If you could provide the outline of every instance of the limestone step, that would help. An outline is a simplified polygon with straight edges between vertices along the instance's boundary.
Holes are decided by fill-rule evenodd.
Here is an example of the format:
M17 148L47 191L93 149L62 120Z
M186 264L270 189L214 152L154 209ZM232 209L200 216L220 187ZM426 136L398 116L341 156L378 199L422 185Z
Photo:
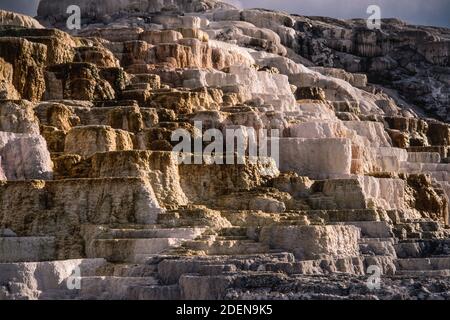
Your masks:
M152 88L152 87L149 83L145 83L137 82L139 83L134 83L129 85L124 89L126 90L151 90Z
M442 225L437 221L418 221L417 223L420 227L422 231L429 232L439 231L442 229Z
M80 299L77 290L69 290L66 288L59 288L55 289L50 289L43 292L39 295L39 300L78 300Z
M449 174L450 168L449 171L431 171L429 172L432 177L438 181L450 182L450 172ZM425 172L427 172L426 170Z
M216 240L221 241L243 240L244 241L250 239L246 236L236 236L230 235L232 236L220 236L216 237Z
M426 146L428 147L422 146L418 146L416 147L408 147L407 150L409 152L435 152L440 154L441 158L442 159L447 158L449 149L450 149L449 146Z
M257 270L258 265L270 262L295 262L294 254L284 251L280 251L270 250L270 252L254 254L248 253L232 255L209 255L187 256L158 255L154 255L146 260L145 264L158 266L158 271L161 275L162 265L177 265L184 264L207 265L217 265L218 263L227 264L234 264L239 270L251 270L249 269ZM173 271L174 267L169 267L168 270Z
M314 275L318 275L331 273L345 273L355 275L364 275L363 259L359 257L346 257L348 258L332 259L312 260L292 262L275 262L266 264L257 269L259 271L267 271L280 273L281 272L291 275L297 274Z
M400 172L413 173L428 173L434 178L439 181L448 181L448 173L450 170L450 164L434 163L430 163L408 162L403 162L400 167Z
M443 230L439 230L441 231L423 231L421 235L421 239L441 239L445 237L449 238L448 237L448 233L447 233Z
M450 269L450 256L443 257L419 258L399 259L395 260L398 270L405 271L405 270L410 271L417 271L440 270L445 270Z
M397 238L390 237L386 238L366 238L368 237L359 239L359 243L362 244L366 243L383 242L392 243L390 244L394 245L398 242Z
M72 284L70 277L74 277L77 275L83 277L95 277L98 270L102 268L108 263L103 259L75 259L71 260L64 260L41 262L2 263L0 263L0 288L6 288L7 298L18 299L23 299L23 293L26 292L28 298L37 299L75 299L77 295L77 290L69 290L68 283Z
M154 228L150 229L111 229L97 237L103 239L133 239L142 238L140 239L149 238L175 238L190 239L194 239L199 236L204 232L205 228L166 228L162 229L158 228Z
M400 167L400 171L402 172L409 173L421 173L422 171L422 163L418 162L403 162Z
M127 263L109 263L97 270L96 275L103 276L128 277L147 277L154 276L157 272L157 265L148 264L142 263L137 264Z
M378 266L381 270L383 275L394 275L397 270L397 266L396 266L395 262L397 259L395 255L364 255L364 266L367 274L367 269L371 266Z
M190 227L194 226L201 227L206 224L200 219L195 221L195 218L187 216L182 212L165 212L159 214L157 222L158 224L168 228Z
M449 277L450 275L450 269L444 269L442 270L404 270L398 271L397 270L396 275L400 276L411 277L427 277L431 278L438 277Z
M128 297L128 289L133 286L141 286L158 285L158 280L153 277L109 277L99 276L97 277L84 277L80 278L80 285L79 296L81 299L96 300L100 300L123 299L124 297Z
M132 83L154 83L157 78L157 76L153 74L149 74L143 73L145 74L135 74L133 78L131 79Z
M127 294L128 299L133 300L180 300L180 290L179 286L175 284L176 285L155 285L145 286L139 285L129 286Z
M103 100L95 101L93 102L94 106L94 108L89 109L92 110L98 110L102 108L124 107L139 107L137 101L133 100L120 99L120 97L116 98L118 99L112 100Z
M55 244L55 237L0 237L0 263L19 262L34 262L51 261L56 259Z
M441 171L446 172L450 171L450 164L446 163L422 163L422 168L424 171L428 171L432 172L437 171L437 172Z
M431 239L437 240L441 239L448 238L448 232L446 229L442 229L434 231L425 231L417 224L412 224L408 226L408 224L398 224L400 225L394 225L394 231L397 237L399 237L403 240L405 240L405 235L399 235L403 232L406 232L406 239L415 241L422 240L433 240ZM406 225L406 229L405 226Z
M219 232L218 234L221 236L247 236L247 228L243 227L230 227L226 228L222 228Z
M309 210L304 212L309 218L316 217L322 218L324 220L329 223L338 222L344 222L351 221L355 222L360 221L380 221L380 212L376 210L370 209L342 209L340 210Z
M164 251L170 248L178 247L183 243L184 239L176 238L162 238L142 239L137 238L133 239L98 239L94 240L88 253L88 257L103 258L111 262L139 262L146 256L162 253Z
M45 291L39 298L42 300L52 300L56 299L61 300L111 300L128 299L127 291L130 286L139 286L158 285L158 280L154 277L128 277L106 276L90 276L88 277L73 278L78 282L77 287L69 289L65 280L62 284L61 282L60 288Z
M308 202L311 207L312 208L318 210L332 210L337 208L337 205L334 198L335 197L319 196L316 195L308 198Z
M406 238L409 240L435 239L440 239L448 237L448 233L447 231L440 222L432 221L411 221L407 222L398 223L394 225L394 232L399 238L401 233L406 234ZM404 240L404 235L400 237Z
M261 243L255 242L252 240L217 240L215 241L187 241L184 245L184 247L197 251L202 251L209 255L225 255L248 254L253 254L270 252L269 246Z
M439 153L437 152L408 152L408 162L429 163L439 163L441 162L441 158Z
M308 219L306 216L300 215L301 216L293 217L288 217L280 219L279 223L277 224L284 225L288 225L286 226L292 225L290 226L299 225L308 225Z
M155 260L161 259L158 262L158 275L162 283L167 284L174 284L178 283L179 279L183 274L190 273L196 273L204 275L217 275L232 272L240 272L238 271L248 272L264 270L268 264L286 263L291 264L295 263L295 259L292 254L285 252L279 252L277 253L251 254L223 255L206 255L175 257L162 257L158 258L155 256L149 259L147 262L155 263Z
M431 240L421 240L407 241L403 241L395 245L396 252L399 258L422 258L434 256L444 255L450 255L450 240L446 239L445 240L439 239L433 239Z
M360 238L359 245L361 254L366 255L392 256L396 258L396 251L394 246L395 242L395 238Z
M349 221L344 223L347 225L353 225L361 229L361 236L368 238L393 238L394 236L392 231L392 227L385 221ZM343 224L342 222L337 224Z
M122 91L121 96L122 99L129 100L135 100L139 102L137 103L142 103L146 101L148 94L149 91L146 89L128 89L130 90L126 90Z

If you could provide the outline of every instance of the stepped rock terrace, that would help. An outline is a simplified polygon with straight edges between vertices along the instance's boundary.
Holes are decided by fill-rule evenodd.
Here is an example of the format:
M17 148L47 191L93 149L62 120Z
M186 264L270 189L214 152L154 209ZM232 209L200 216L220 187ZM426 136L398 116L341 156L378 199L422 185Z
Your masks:
M37 19L0 10L0 299L350 299L448 299L450 290L450 230L449 225L450 157L448 29L412 26L395 20L384 21L386 32L365 30L359 20L340 21L332 19L307 17L257 9L241 10L215 0L176 1L72 1L41 0ZM256 160L251 157L251 142L236 145L226 130L239 130L246 139L254 132L277 144ZM84 15L81 30L66 30L67 5L78 4ZM381 271L380 288L372 291L367 285L371 267ZM177 150L179 132L190 135L185 150ZM229 150L211 150L212 141L234 146ZM208 131L216 133L215 139L201 140ZM183 163L180 158L195 160L197 156L206 161ZM440 75L425 81L427 71ZM79 286L69 285L75 273ZM226 163L227 156L241 162ZM210 150L209 157L197 151Z

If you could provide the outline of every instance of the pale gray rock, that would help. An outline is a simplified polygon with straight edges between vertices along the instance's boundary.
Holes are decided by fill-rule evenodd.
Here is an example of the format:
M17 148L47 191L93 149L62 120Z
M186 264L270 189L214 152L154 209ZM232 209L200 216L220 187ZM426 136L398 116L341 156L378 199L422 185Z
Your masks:
M54 299L62 299L70 297L70 291L68 285L72 283L68 277L75 275L75 271L79 268L80 276L93 276L98 268L107 262L102 259L77 259L73 260L46 262L4 263L0 264L0 286L8 287L0 298L1 299L21 299L25 298L35 300L35 299L44 298L47 294ZM53 292L55 296L50 296Z
M280 147L280 167L282 171L291 171L317 179L321 179L345 177L350 175L351 163L351 144L349 140L345 139L332 138L318 139L284 138L279 139Z
M0 237L0 263L19 262L33 262L55 260L55 239L52 237L4 237Z
M260 241L269 244L272 248L292 251L297 258L301 260L310 260L319 259L327 257L353 257L358 255L359 248L357 243L360 236L360 229L350 226L290 226L288 227L266 227L262 228L260 236Z
M80 5L82 12L82 29L74 35L55 29L36 29L10 25L1 27L0 90L0 110L0 231L0 269L0 299L449 299L450 250L449 211L450 181L450 125L426 118L421 107L444 119L448 100L448 29L410 26L395 19L383 20L382 31L368 31L363 20L338 20L321 17L308 17L261 9L240 10L213 0L182 1L149 0L71 1L42 0L38 18L47 26L66 29L67 5ZM262 133L260 140L269 139L272 158L255 159L230 153L231 159L243 159L243 163L218 164L227 154L215 149L215 163L209 155L196 164L180 164L177 160L195 158L189 149L175 155L172 135L180 129L196 138L210 128L221 134L228 129L242 129L244 138L251 138L252 131ZM367 284L375 266L381 273L381 289L371 291ZM71 291L67 280L77 282L81 286ZM188 142L198 149L207 147L207 140L200 144ZM252 140L242 144L249 152Z
M6 228L8 229L1 229L0 232L0 237L17 237L17 234L10 229Z
M0 131L0 146L1 166L6 177L9 180L41 179L48 180L52 178L53 172L53 164L50 158L50 154L47 148L47 144L44 138L40 135L18 134Z
M0 104L0 131L19 133L30 134L39 134L39 123L33 111L34 105L26 100L21 100L19 101L2 101Z

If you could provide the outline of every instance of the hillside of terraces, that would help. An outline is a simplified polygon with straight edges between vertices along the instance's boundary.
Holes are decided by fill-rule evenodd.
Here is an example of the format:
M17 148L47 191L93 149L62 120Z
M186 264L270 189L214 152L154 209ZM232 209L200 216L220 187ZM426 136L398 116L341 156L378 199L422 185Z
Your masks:
M382 30L367 30L364 21L300 16L260 9L241 9L213 0L104 0L41 0L36 18L0 10L0 299L450 299L450 229L449 225L450 159L449 97L450 93L450 29L413 26L394 19L382 20ZM207 130L239 129L244 132L279 132L279 136L265 136L278 144L278 157L244 158L242 163L222 164L212 161L180 163L173 135L180 128L198 138ZM80 5L82 21L80 30L67 30L67 7L74 3ZM373 267L380 271L379 289L367 286ZM183 158L196 158L195 151L182 153ZM230 155L216 153L216 160Z

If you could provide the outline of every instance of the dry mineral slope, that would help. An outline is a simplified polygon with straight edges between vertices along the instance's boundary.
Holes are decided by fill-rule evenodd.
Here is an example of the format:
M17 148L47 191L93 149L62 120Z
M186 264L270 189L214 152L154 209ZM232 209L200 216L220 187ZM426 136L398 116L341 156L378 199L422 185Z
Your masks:
M450 295L450 238L448 202L450 194L450 126L436 119L448 120L449 84L449 29L410 26L395 20L383 21L383 31L366 31L364 22L295 16L263 10L240 10L216 1L145 1L41 0L37 20L0 10L0 299L448 299ZM279 166L269 157L234 165L204 164L178 164L171 136L177 128L200 134L193 122L202 121L204 129L253 128L258 131L279 129ZM67 5L80 4L84 27L77 32L64 32ZM382 272L380 289L370 290L366 283L371 265Z

